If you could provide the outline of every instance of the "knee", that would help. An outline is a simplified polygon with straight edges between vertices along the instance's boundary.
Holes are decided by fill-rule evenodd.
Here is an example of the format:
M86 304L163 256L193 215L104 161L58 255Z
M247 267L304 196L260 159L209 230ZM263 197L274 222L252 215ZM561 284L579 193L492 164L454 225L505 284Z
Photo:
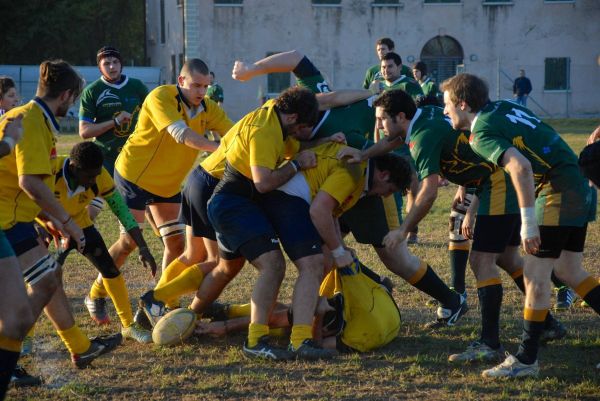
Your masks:
M121 251L127 255L134 251L137 247L137 245L129 235L121 235L118 242L120 246Z
M3 335L9 338L21 340L25 337L28 331L33 325L35 323L33 315L28 303L12 309L15 312L7 316L3 319L2 332Z
M166 248L173 254L180 255L184 252L184 239L183 235L170 235L172 236L161 237L164 243Z

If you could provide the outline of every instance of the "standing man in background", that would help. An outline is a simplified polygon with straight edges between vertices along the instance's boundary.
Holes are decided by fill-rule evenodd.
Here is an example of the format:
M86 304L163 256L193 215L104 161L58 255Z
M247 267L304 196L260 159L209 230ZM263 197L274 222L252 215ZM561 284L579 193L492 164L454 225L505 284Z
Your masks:
M378 57L379 63L370 67L367 71L363 85L364 90L369 88L373 81L384 80L380 72L381 66L381 62L386 54L395 50L395 45L392 39L385 37L377 40L376 45L376 52ZM408 66L402 65L401 75L405 75L410 78L413 78L412 72Z
M221 107L222 107L224 100L223 90L221 86L215 82L215 75L213 71L210 71L211 83L207 90L206 96L207 96L214 101Z
M516 78L513 85L513 96L516 100L517 103L524 107L528 106L527 105L527 98L532 89L531 81L525 76L525 70L520 68L519 73L519 77Z

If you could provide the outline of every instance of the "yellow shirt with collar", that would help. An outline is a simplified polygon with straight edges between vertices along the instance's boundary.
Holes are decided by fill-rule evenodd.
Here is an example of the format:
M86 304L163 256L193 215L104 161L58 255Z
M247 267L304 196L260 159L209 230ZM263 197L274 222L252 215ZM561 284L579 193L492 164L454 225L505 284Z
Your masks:
M199 152L198 150L177 142L167 131L167 127L175 122L183 120L187 126L199 135L203 135L206 130L217 131L222 137L234 124L216 103L206 96L203 101L201 107L196 114L192 115L192 111L183 100L176 85L165 85L158 87L149 93L143 104L134 133L129 138L118 157L115 165L116 169L122 177L151 193L163 197L172 197L180 191L181 184L194 164Z
M19 175L34 175L41 176L48 187L52 190L54 182L53 178L55 165L53 161L56 157L56 135L60 129L51 111L44 107L46 105L36 99L24 105L13 109L2 116L0 120L0 139L8 118L22 115L23 135L12 152L0 160L0 229L7 230L20 222L32 222L42 209L19 187Z

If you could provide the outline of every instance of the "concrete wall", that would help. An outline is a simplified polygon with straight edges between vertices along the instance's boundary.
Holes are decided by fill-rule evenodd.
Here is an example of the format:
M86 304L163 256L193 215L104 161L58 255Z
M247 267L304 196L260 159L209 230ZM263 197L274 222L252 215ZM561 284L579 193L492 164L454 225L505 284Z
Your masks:
M218 7L210 0L185 0L186 54L204 59L215 72L225 94L225 108L234 119L258 105L257 96L261 87L266 92L266 76L240 84L229 77L234 60L255 61L270 52L297 49L307 54L328 78L335 89L360 87L366 68L377 62L373 44L378 37L389 36L396 42L396 49L406 62L411 59L419 60L424 43L439 35L446 35L458 41L463 48L465 70L487 79L491 99L511 97L512 81L523 67L533 84L532 96L544 109L530 102L530 108L541 115L549 114L553 116L600 115L600 68L598 59L600 52L600 1L586 0L554 4L540 0L516 0L510 5L493 6L483 5L481 0L464 0L458 4L425 4L420 0L404 0L399 7L373 7L370 0L342 0L340 7L316 7L308 0L244 0L242 7ZM571 57L571 93L543 91L545 57ZM170 21L170 29L179 32L175 26L184 24L174 0L164 0L175 9L166 13L176 19ZM168 62L160 64L159 52L168 53L169 45L150 52L153 65L169 66ZM148 33L156 29L156 18L148 18ZM147 2L157 4L157 0Z
M146 46L147 56L150 60L150 65L160 67L162 83L172 83L172 75L173 71L171 63L171 56L175 54L175 66L176 76L181 66L180 63L180 55L184 55L183 6L183 1L171 0L164 0L165 36L165 43L161 43L161 0L146 0Z

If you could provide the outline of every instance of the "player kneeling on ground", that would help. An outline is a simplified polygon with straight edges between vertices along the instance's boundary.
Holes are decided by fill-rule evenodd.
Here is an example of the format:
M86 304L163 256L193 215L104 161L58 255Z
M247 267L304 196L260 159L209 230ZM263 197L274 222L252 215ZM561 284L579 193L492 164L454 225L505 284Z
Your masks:
M104 286L112 299L122 324L122 335L142 343L151 343L151 333L134 322L128 293L123 276L116 266L107 249L105 242L89 217L87 206L97 195L103 198L140 249L140 262L151 269L153 277L156 271L156 262L150 252L139 228L120 195L115 189L113 181L108 172L103 166L103 158L100 147L91 142L82 142L73 147L69 157L58 157L55 177L55 196L71 217L83 230L85 237L85 247L82 253L98 270L102 274ZM72 249L76 249L74 241L69 241L69 246L59 250L57 261L61 266ZM53 222L47 221L43 225L52 234L58 234L53 228ZM95 302L87 297L86 305Z

